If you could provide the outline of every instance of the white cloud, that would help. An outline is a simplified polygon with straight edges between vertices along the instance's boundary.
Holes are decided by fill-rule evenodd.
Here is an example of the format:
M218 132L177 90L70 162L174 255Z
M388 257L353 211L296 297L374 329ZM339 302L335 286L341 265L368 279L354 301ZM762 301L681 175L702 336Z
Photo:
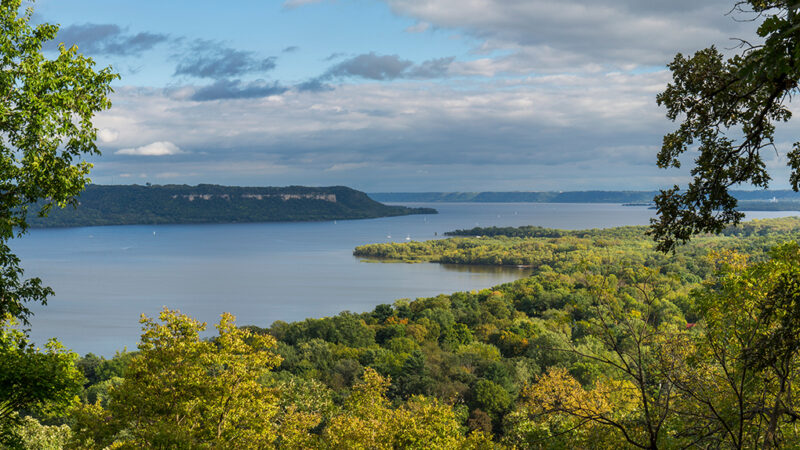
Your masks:
M164 142L179 134L181 145L194 151L182 159L199 165L191 171L208 174L221 169L221 162L241 162L241 171L255 160L287 167L301 166L322 172L359 175L377 165L395 161L411 164L445 164L457 160L482 165L490 162L499 165L567 163L592 158L619 158L619 148L644 148L660 144L662 134L671 127L653 100L669 79L666 71L640 74L615 74L555 75L483 82L462 81L453 87L434 82L410 82L346 84L322 93L286 92L279 103L263 99L222 100L212 105L170 97L170 91L156 89L118 88L114 94L115 109L97 115L97 125L105 127L117 123L126 123L118 139L119 146L128 149L123 154L152 154L154 145L136 148L142 142ZM371 167L353 167L353 163L367 164ZM133 172L122 167L119 172Z
M642 66L664 66L678 51L688 53L715 44L721 48L733 47L730 37L752 37L758 22L736 21L728 13L733 3L728 0L676 0L653 2L633 0L492 0L385 0L394 13L440 29L448 29L469 35L479 41L475 51L483 55L492 50L507 53L499 59L498 67L489 73L539 73L581 70L582 66L597 64L607 67Z
M127 148L116 151L115 154L124 155L149 156L162 156L186 153L176 145L168 141L158 141L146 145L134 148Z
M119 132L111 128L98 129L97 136L101 143L111 143L117 140L119 136Z

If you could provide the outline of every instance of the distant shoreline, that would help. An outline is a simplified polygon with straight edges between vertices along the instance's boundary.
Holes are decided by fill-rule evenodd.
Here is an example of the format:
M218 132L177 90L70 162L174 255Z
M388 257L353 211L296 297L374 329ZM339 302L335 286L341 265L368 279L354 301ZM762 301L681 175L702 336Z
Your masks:
M658 193L657 191L511 191L507 192L397 192L367 193L372 199L380 202L401 203L526 203L600 203L619 204L625 206L654 206L653 199ZM738 209L745 211L800 211L800 194L791 190L763 190L759 191L730 191L739 201Z

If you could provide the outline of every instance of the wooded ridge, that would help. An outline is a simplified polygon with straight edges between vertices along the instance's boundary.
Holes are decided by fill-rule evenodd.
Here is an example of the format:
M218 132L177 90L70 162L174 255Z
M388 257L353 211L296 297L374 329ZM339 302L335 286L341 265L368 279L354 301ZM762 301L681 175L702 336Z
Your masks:
M414 192L372 193L367 194L373 199L382 202L463 202L502 203L525 202L548 203L615 203L645 205L651 204L658 191L606 191L594 190L592 191L522 191L500 192ZM741 190L732 191L732 195L738 200L740 209L753 211L786 210L795 210L800 209L800 194L791 190Z

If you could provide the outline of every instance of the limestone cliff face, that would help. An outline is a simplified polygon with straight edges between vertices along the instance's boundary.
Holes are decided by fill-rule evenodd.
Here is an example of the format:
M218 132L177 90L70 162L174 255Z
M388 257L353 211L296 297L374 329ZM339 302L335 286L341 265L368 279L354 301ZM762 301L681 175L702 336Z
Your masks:
M302 199L321 200L336 203L336 194L262 194L246 193L241 195L238 197L245 199L253 199L260 200L278 198L284 201L295 199ZM231 201L231 194L205 194L191 193L193 194L172 195L173 200L179 198L187 199L188 201L201 200L210 200L217 198Z

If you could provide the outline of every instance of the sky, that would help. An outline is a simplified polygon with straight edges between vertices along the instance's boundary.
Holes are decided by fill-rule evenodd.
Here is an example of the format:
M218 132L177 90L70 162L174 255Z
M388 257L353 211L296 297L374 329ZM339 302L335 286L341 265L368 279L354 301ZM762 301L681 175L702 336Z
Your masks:
M649 190L686 182L688 170L657 170L655 160L663 134L674 128L654 99L671 79L665 65L679 52L689 54L711 45L733 52L734 38L752 38L757 23L730 15L732 0L240 0L233 3L203 0L39 0L34 5L34 21L60 24L59 36L45 46L47 56L54 56L59 43L75 45L101 67L111 66L122 78L113 84L112 108L95 116L102 156L93 158L92 181L101 184L214 184L261 186L308 185L345 185L369 192L603 190ZM790 122L778 132L778 152L764 155L775 176L774 188L786 188L788 177L783 156L799 128Z

